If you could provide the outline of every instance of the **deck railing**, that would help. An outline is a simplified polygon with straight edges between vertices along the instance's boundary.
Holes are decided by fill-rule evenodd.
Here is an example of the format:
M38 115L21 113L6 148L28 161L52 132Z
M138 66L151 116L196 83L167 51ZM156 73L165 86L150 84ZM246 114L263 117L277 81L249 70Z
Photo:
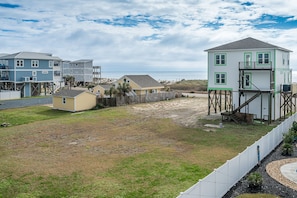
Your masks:
M239 65L239 69L251 69L256 70L254 69L263 70L270 70L274 69L272 67L272 63L271 61L267 62L260 63L257 61L243 61L238 63Z

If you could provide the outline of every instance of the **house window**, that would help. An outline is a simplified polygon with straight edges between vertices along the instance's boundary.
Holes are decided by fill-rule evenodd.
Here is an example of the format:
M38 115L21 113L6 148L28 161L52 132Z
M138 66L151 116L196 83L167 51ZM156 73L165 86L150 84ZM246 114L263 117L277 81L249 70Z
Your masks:
M54 65L54 61L49 61L49 68L52 68Z
M66 104L66 98L64 96L62 99L62 103L65 104Z
M216 73L215 76L215 84L226 84L226 73Z
M252 82L251 84L252 80L252 77L250 73L246 73L244 76L244 88L251 88Z
M250 53L245 53L244 59L245 63L244 61L244 66L249 68L250 67L252 66L252 54Z
M32 76L37 76L37 71L32 71Z
M16 60L16 67L24 67L24 60Z
M215 54L215 65L225 65L226 63L226 54Z
M270 61L270 57L269 53L258 53L258 64L269 64Z
M58 61L54 61L54 65L55 67L60 66L59 62Z
M59 71L54 71L54 76L61 76L61 72Z
M39 67L39 60L31 60L31 67Z

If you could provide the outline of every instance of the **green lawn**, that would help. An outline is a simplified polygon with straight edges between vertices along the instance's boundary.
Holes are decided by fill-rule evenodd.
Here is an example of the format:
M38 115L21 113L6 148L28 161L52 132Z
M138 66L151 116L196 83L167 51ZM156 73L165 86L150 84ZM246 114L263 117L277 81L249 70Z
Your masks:
M111 108L99 110L94 110L81 113L72 113L53 110L45 106L23 108L0 111L0 123L6 122L11 124L11 127L0 128L0 197L127 197L177 197L180 192L184 191L228 160L235 156L273 128L271 126L263 125L238 125L230 123L224 123L224 128L208 131L203 128L183 128L175 124L169 119L155 119L129 113L126 107ZM221 120L201 120L201 126L206 123L212 124L218 124Z

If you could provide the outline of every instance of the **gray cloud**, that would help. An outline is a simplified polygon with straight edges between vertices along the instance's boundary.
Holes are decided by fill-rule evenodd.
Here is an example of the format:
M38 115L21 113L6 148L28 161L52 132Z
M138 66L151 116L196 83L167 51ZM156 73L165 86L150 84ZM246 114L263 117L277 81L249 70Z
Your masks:
M297 8L293 1L273 0L250 1L236 0L225 1L217 0L200 1L194 0L175 0L171 1L159 0L117 0L113 1L107 0L79 0L75 1L63 0L41 1L37 0L27 1L15 0L13 4L0 4L1 16L0 20L1 26L0 35L3 53L14 53L18 51L34 51L49 52L64 59L73 60L84 58L90 58L94 60L95 64L114 69L118 66L122 68L132 68L139 69L139 65L146 69L164 67L164 69L207 70L206 54L205 49L250 36L295 51L291 56L291 65L295 67L297 60L297 46L295 46L297 29L294 25L296 18ZM266 21L262 18L264 14L268 16L290 17L290 28L279 28L275 26L271 28L260 28L256 25Z

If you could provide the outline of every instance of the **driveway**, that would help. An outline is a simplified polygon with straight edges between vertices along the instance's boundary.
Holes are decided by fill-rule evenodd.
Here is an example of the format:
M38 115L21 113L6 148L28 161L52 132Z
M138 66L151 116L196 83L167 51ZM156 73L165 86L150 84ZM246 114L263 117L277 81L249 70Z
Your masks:
M0 100L0 110L5 109L15 108L31 106L39 105L52 104L52 96L45 96L47 97L37 98L27 98L12 100Z

